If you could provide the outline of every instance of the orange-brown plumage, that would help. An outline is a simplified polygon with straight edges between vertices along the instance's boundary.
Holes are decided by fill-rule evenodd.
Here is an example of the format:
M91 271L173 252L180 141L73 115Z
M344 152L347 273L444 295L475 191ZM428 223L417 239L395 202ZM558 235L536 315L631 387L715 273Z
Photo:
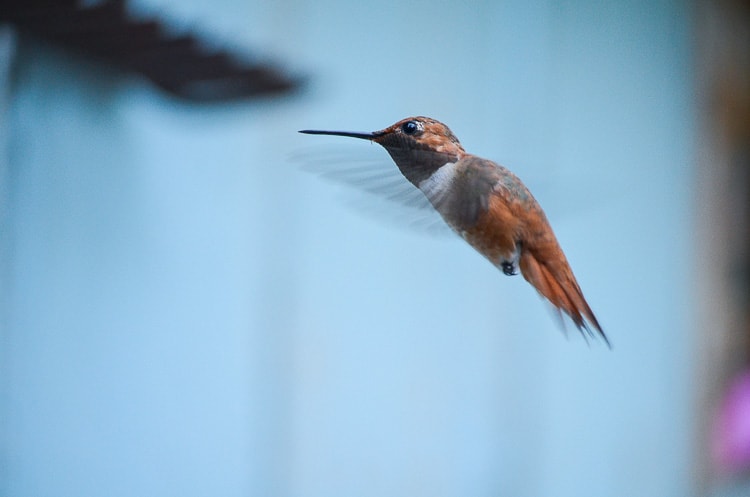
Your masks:
M461 232L466 241L498 267L505 260L512 259L515 251L519 252L519 268L524 278L557 309L567 314L578 328L584 330L590 325L608 342L594 314L586 301L567 260L541 207L522 183L510 171L504 170L510 175L501 180L489 195L487 208L472 227ZM499 168L495 163L477 158Z
M402 120L383 130L370 133L327 131L302 131L306 133L341 135L372 140L386 148L403 175L413 184L421 190L451 228L507 275L517 274L517 268L529 283L560 312L566 313L580 330L592 334L592 328L609 344L605 334L585 299L566 258L541 207L523 183L509 170L491 161L466 153L458 140L448 127L436 120L424 117L413 117Z

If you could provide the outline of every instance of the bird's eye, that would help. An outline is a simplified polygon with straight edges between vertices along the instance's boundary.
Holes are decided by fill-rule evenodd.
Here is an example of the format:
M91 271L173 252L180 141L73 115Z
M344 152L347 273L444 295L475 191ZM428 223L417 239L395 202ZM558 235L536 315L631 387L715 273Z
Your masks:
M401 128L405 135L413 135L419 130L419 126L417 122L415 121L408 121L402 125Z

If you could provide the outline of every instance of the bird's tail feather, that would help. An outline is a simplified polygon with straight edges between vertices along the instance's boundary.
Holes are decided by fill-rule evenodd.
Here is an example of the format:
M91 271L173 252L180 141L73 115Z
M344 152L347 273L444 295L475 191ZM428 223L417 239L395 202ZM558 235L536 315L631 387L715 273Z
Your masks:
M519 262L521 271L525 279L536 288L538 292L552 304L558 310L567 314L582 333L593 334L591 327L599 334L609 347L610 343L585 299L567 262L563 261L554 268L538 260L529 250L523 252Z

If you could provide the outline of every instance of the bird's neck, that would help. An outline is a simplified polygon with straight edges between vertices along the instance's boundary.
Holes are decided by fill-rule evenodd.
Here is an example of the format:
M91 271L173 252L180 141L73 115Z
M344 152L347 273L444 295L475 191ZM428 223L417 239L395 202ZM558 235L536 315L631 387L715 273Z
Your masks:
M418 187L424 181L428 179L443 166L448 163L456 163L459 159L458 155L450 153L445 153L415 149L388 149L389 153L403 175L413 184Z

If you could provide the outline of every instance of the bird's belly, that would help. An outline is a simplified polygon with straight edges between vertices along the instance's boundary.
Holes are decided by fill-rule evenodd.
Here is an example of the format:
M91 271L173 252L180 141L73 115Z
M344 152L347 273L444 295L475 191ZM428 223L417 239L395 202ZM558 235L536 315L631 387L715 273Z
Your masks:
M516 246L512 239L499 232L482 228L459 232L464 240L496 266L500 265L504 261L508 261L515 258Z
M453 227L457 232L476 250L492 262L497 267L503 262L515 260L518 256L519 246L517 242L518 222L498 199L490 199L489 208L479 216L476 223L469 227Z
M485 192L466 192L461 188L456 188L454 183L460 175L456 164L448 162L442 166L417 185L449 226L479 252L497 266L503 262L516 259L518 254L515 234L519 225L501 198L490 194L485 209L478 208L484 203L478 200L470 201L459 196L469 194L481 195ZM466 216L466 211L473 213ZM472 214L478 211L478 215Z

